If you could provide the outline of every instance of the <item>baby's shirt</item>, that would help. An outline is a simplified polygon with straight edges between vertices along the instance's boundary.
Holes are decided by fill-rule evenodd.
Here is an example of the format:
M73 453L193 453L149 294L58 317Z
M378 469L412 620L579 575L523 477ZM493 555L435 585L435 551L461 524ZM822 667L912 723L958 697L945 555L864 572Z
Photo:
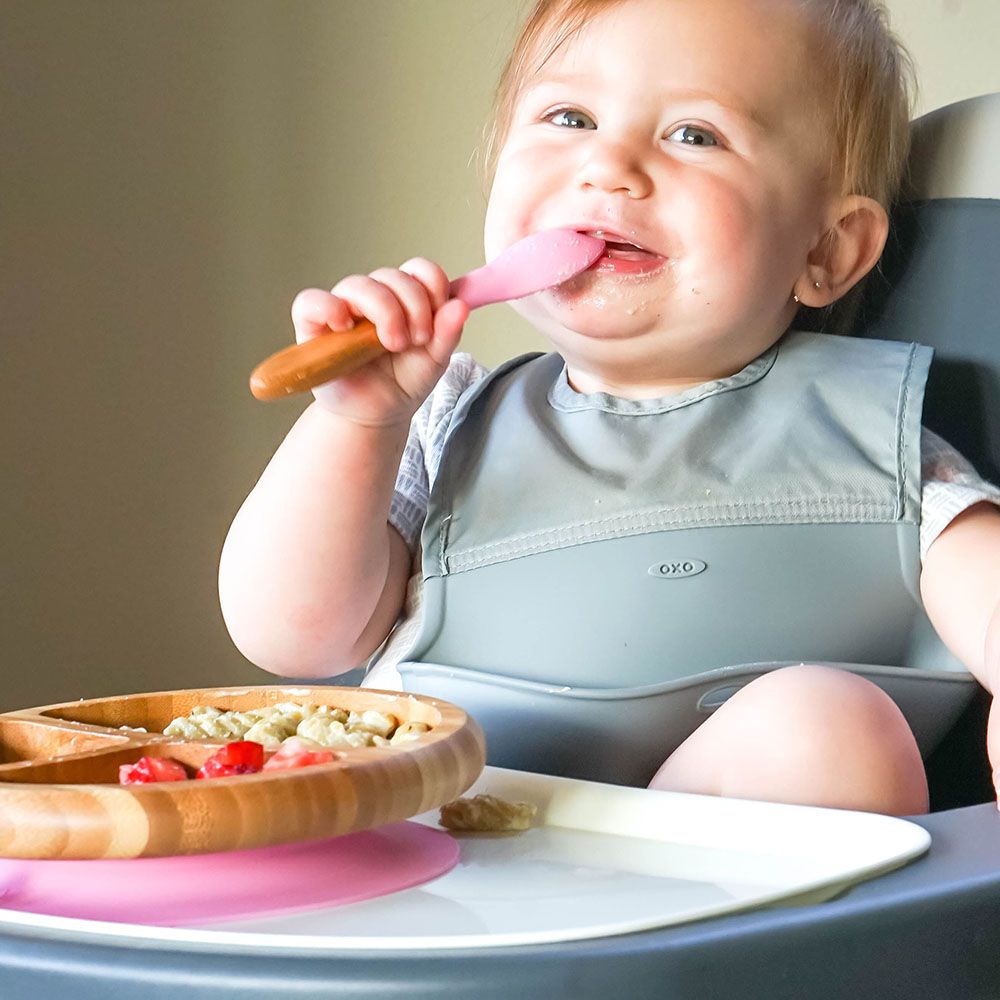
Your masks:
M422 577L418 551L420 535L426 514L430 488L440 467L444 444L456 404L465 391L485 376L489 371L466 353L453 355L448 368L434 390L414 417L398 474L388 521L400 532L414 554L414 571L410 578L401 619L382 647L373 657L364 684L393 689L400 687L400 679L395 667L405 656L419 627L422 603ZM937 435L923 427L921 438L922 479L921 499L920 552L922 559L934 540L953 519L973 504L984 501L1000 504L1000 489L982 479L968 461ZM720 385L741 378L739 373L719 381Z

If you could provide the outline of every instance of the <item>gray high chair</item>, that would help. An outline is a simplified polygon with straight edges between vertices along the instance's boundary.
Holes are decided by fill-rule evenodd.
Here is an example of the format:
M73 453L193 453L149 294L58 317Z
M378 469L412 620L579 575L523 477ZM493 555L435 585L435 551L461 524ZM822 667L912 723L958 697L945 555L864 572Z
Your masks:
M721 1000L855 1000L859 997L916 1000L996 1000L1000 995L1000 824L985 766L983 697L971 699L976 686L956 672L941 690L958 692L939 713L951 727L929 759L934 813L916 819L934 838L928 855L900 870L859 885L839 898L822 904L759 911L616 937L521 947L428 953L348 952L222 954L137 946L127 940L91 946L40 933L37 937L0 933L0 1000L44 997L101 1000L108 998L259 998L288 995L361 1000L375 995L431 1000L447 995L463 998L523 998ZM927 424L962 451L988 479L1000 479L1000 278L996 248L1000 243L1000 100L997 94L960 103L926 116L917 123L911 189L894 216L894 235L879 270L837 315L803 317L835 332L920 342L936 348L925 414ZM693 701L695 711L708 710L727 693L716 677Z

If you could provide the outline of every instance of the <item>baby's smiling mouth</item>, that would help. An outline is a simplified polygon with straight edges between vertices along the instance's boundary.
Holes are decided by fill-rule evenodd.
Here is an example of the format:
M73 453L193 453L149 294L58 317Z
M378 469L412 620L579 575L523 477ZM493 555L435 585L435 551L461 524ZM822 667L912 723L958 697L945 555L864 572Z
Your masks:
M606 240L606 244L605 253L617 259L644 259L656 255L631 243L608 240Z
M667 260L664 256L639 244L631 241L621 234L603 230L588 230L584 233L604 240L606 245L605 253L591 266L590 270L635 273L641 273L657 269Z

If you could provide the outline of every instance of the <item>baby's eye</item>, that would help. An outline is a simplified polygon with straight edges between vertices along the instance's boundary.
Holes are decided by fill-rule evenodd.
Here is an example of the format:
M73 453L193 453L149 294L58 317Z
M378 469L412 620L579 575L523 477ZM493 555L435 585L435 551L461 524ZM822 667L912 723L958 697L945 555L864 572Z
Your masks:
M718 139L710 130L696 126L685 125L675 129L672 133L668 134L667 139L691 146L708 147L721 145Z
M597 127L592 119L585 113L575 109L563 108L550 113L544 119L556 125L576 129L592 129Z

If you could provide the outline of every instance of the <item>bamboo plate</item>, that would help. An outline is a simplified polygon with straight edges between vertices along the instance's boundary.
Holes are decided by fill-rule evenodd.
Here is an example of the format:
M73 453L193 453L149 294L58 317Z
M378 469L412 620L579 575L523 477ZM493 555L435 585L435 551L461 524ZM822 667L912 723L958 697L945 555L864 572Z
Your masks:
M485 763L484 737L476 721L454 705L428 697L345 687L255 686L180 690L84 700L0 714L0 857L57 859L157 857L248 849L339 835L386 825L434 808L460 795L477 779ZM188 715L196 705L212 705L224 710L248 710L288 701L392 713L402 722L423 722L431 728L417 739L397 747L333 748L334 762L296 769L209 779L119 786L117 769L144 756L170 756L194 771L227 741L214 739L184 740L161 733L175 717Z

